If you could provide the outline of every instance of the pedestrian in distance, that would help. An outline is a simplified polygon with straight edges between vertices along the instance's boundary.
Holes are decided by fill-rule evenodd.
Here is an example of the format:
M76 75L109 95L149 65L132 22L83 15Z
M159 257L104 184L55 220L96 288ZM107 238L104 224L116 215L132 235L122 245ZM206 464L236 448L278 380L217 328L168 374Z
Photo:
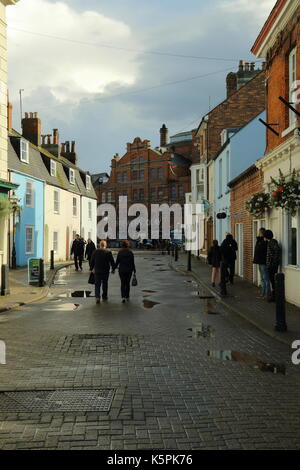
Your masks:
M86 247L85 250L85 258L88 259L90 265L91 258L93 253L96 249L96 247L93 241L89 238L87 241Z
M269 302L275 302L275 277L278 271L279 267L281 263L281 249L276 239L274 239L274 233L270 230L265 230L264 238L267 243L267 247L266 266L270 281L272 290L270 295L268 299Z
M81 238L79 234L77 234L75 239L72 244L71 251L71 256L74 255L74 258L75 270L78 271L79 267L82 272L82 265L84 254L85 243L83 239Z
M96 303L99 304L101 296L101 285L102 287L102 300L107 302L108 298L108 284L110 269L111 267L113 274L115 270L115 264L113 256L110 250L107 249L107 242L104 240L100 242L100 248L95 250L92 255L90 263L90 270L94 273L95 279L95 291Z
M258 234L254 252L253 264L258 264L261 280L262 291L260 297L265 299L269 298L271 294L269 274L266 263L267 261L267 255L268 243L264 238L266 230L265 228L261 228Z
M225 239L222 243L221 248L222 261L224 265L227 268L229 281L232 285L234 283L235 269L235 264L237 257L236 253L238 249L238 246L232 235L228 233Z
M217 240L214 240L213 243L212 247L209 249L207 261L212 267L212 273L211 277L212 287L215 287L216 277L217 275L218 277L219 284L221 281L221 269L220 271L221 261L222 257L220 248Z
M119 270L119 274L121 282L121 291L122 303L129 301L130 295L130 284L133 273L136 274L136 270L135 265L134 256L133 252L129 249L129 242L126 240L121 243L121 248L117 256L116 262L116 266Z

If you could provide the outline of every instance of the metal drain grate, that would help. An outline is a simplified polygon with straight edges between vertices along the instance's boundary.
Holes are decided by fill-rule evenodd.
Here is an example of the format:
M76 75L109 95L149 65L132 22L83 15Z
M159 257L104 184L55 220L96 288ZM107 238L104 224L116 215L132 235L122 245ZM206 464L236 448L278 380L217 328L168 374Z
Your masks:
M0 412L44 412L48 411L57 412L79 411L88 412L86 411L109 412L114 397L115 389L105 389L93 390L89 389L69 390L63 390L37 391L27 391L5 392L0 392Z

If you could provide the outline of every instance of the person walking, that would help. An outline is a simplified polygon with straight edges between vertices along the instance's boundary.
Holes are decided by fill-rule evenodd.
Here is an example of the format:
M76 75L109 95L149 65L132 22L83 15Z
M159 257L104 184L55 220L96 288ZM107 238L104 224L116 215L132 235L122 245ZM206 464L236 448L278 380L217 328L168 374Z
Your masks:
M222 242L221 249L222 260L228 271L228 275L230 283L232 284L234 283L235 269L235 264L237 257L236 253L238 249L238 246L232 235L228 233L226 236L225 240Z
M121 248L117 255L116 264L116 268L119 268L119 274L121 282L121 292L122 302L124 303L129 300L130 296L130 284L133 272L136 275L136 270L135 265L134 256L133 252L129 249L129 242L126 240L121 243Z
M258 234L254 252L254 256L253 263L258 265L261 278L262 287L262 291L260 297L266 299L270 297L271 293L270 286L270 282L269 275L266 264L267 258L267 253L268 243L264 238L266 230L265 228L261 228Z
M208 262L212 267L212 276L211 274L212 287L215 287L216 276L218 275L219 284L221 281L221 273L220 269L222 256L221 255L221 250L220 248L217 240L213 240L213 246L209 249L208 256Z
M107 302L108 298L108 283L110 271L111 267L114 274L115 268L115 264L113 256L111 252L107 248L107 244L105 240L100 242L100 248L94 251L91 257L90 266L90 270L94 273L95 277L95 291L96 303L99 304L101 296L101 285L102 287L102 300Z
M96 247L93 241L89 238L87 241L86 247L85 250L85 258L88 259L90 265L92 255L93 253L96 249Z
M281 263L281 249L276 239L274 239L274 233L270 230L265 230L264 238L267 243L267 247L266 266L270 281L271 285L272 291L268 299L269 302L275 302L275 277L278 271L279 267Z
M75 270L78 271L79 267L82 272L82 263L84 255L84 248L85 244L83 239L81 238L79 234L77 234L75 239L72 244L71 251L71 256L74 255L74 258Z

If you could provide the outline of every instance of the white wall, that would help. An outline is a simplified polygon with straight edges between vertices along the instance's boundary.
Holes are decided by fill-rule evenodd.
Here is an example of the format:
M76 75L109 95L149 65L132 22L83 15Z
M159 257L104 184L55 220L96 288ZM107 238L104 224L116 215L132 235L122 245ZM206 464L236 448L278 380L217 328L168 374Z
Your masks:
M81 234L86 241L90 232L91 238L94 243L97 244L97 200L82 196L81 199ZM92 211L91 218L89 218L89 212L88 208L90 202L92 206Z

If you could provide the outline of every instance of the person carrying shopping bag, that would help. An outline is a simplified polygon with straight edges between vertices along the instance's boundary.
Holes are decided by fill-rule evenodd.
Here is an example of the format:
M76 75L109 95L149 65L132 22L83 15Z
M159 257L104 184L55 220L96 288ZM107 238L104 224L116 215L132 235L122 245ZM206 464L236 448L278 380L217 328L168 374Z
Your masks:
M115 267L119 269L119 274L121 282L121 291L122 303L129 301L130 295L130 284L133 272L136 275L136 270L135 265L134 256L133 252L129 249L129 242L126 240L121 243L121 248L117 256Z

